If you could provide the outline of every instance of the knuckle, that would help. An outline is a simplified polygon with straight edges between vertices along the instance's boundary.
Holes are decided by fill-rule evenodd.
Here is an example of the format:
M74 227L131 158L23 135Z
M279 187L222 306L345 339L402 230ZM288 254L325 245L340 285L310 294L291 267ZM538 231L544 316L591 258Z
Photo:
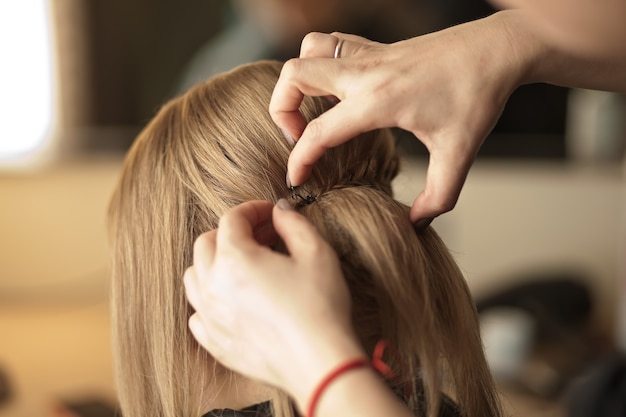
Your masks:
M193 245L193 250L194 254L199 254L209 250L210 247L209 242L209 238L208 233L204 233L199 236L195 241Z
M270 101L269 108L268 108L270 115L272 119L277 125L282 126L286 118L284 113L282 110L282 102L277 98L275 94Z
M363 59L358 60L356 64L356 69L362 73L366 73L370 72L376 68L381 67L385 62L384 57L379 54L375 53L371 53L370 49L365 45L361 45L355 49L354 54L355 55L362 53L363 55Z
M301 70L302 65L302 61L298 58L291 58L285 62L282 69L280 78L282 79L291 80L296 79Z
M214 230L203 234L198 237L193 244L192 259L192 264L196 265L199 268L205 268L211 265L215 252L217 248L215 240L215 235L216 231Z
M323 122L319 119L314 119L309 122L306 128L307 135L313 143L317 144L321 144L320 139L322 138L323 126Z
M233 209L229 209L231 210L228 210L219 218L217 231L218 235L224 234L224 230L228 230L235 216L233 212Z
M193 267L187 267L183 275L183 283L184 287L189 288L193 285L194 272Z
M322 42L323 36L328 36L318 32L310 32L304 36L301 45L300 57L301 56L303 57L308 55L315 50L315 48Z
M444 213L450 211L454 208L456 203L456 199L452 196L445 195L441 195L434 198L430 205L432 210L436 211L438 213Z

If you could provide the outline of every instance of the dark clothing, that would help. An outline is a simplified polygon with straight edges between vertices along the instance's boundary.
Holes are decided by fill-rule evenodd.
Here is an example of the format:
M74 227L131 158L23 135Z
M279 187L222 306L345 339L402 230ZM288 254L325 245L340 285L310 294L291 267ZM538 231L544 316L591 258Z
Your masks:
M204 415L203 417L272 417L271 408L269 402L264 402L239 410L224 409L222 410L213 410Z
M272 417L270 402L265 402L248 407L242 410L234 410L228 409L211 411L202 417ZM439 413L439 417L463 417L453 401L447 397L443 396Z

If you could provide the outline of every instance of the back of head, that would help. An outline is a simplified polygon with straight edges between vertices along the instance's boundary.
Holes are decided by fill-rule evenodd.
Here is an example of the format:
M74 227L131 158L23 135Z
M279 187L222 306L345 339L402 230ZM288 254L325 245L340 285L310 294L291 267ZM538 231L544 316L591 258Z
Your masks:
M113 250L113 291L114 339L119 393L125 417L149 415L169 417L198 416L212 400L205 388L215 386L215 376L225 374L193 339L186 325L191 312L184 295L182 279L185 268L191 264L193 242L199 234L215 228L225 211L242 202L257 199L275 201L286 197L313 222L338 253L352 293L356 329L368 350L378 339L385 338L399 351L404 375L411 383L414 407L426 406L429 415L435 415L440 391L448 387L467 417L499 415L495 394L483 355L473 303L463 279L449 253L432 228L417 235L408 219L408 208L391 198L391 181L399 168L393 139L387 130L371 132L327 152L314 168L311 178L294 192L285 187L286 166L291 147L268 115L268 103L282 65L274 62L261 62L244 66L200 84L165 105L136 140L125 161L122 176L111 203L110 221ZM309 120L331 107L328 100L307 98L300 109ZM289 415L290 409L275 412L278 416Z

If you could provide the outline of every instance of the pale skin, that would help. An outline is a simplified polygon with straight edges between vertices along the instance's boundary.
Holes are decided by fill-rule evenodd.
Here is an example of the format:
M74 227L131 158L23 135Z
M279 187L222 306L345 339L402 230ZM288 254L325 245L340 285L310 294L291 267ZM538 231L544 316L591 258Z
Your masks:
M189 326L197 340L225 365L244 375L283 388L292 395L303 410L316 384L333 368L349 358L365 357L365 353L357 341L350 323L350 297L336 255L332 249L302 216L290 209L289 203L283 199L275 209L270 202L255 201L240 205L222 217L218 228L199 237L194 246L194 264L185 272L184 281L188 300L197 312L189 319ZM277 253L262 244L273 240L280 235L288 248L289 256ZM251 328L245 316L258 310L264 313L258 317L262 322ZM229 311L233 305L240 306L247 313L232 315ZM245 335L246 341L233 339L240 333ZM268 349L254 350L249 346L262 346ZM284 363L293 364L287 368L279 365ZM327 343L328 338L334 341L331 345ZM259 263L268 268L258 268Z
M426 185L413 204L410 219L425 224L434 217L453 208L478 149L499 116L510 93L522 83L539 82L626 92L626 25L622 25L626 4L623 0L539 1L501 0L505 6L527 6L527 11L507 11L444 31L390 45L381 45L355 36L340 34L311 34L302 43L302 59L287 62L269 109L277 124L298 141L287 166L291 185L304 183L312 167L326 149L336 146L361 132L378 127L398 126L411 131L429 148L430 156ZM349 322L349 297L334 253L305 219L291 210L272 206L266 202L249 202L235 208L222 218L218 230L200 236L194 250L194 265L184 274L188 298L197 312L190 318L190 327L198 341L220 361L244 375L284 389L293 397L300 410L306 410L313 390L326 374L344 361L365 355ZM362 368L344 374L328 387L321 398L316 415L378 416L383 415L411 416L370 369ZM340 103L307 126L297 110L304 95L338 96ZM264 244L277 236L284 240L289 250L289 256L271 252ZM338 38L344 39L341 59L331 59Z
M415 200L411 214L413 221L428 219L453 208L468 171L484 138L496 122L508 97L525 71L511 54L502 60L496 48L477 48L477 44L500 43L500 49L509 48L509 40L505 36L492 37L491 21L482 21L390 45L378 44L356 36L341 34L310 34L303 40L301 56L307 58L287 61L275 89L270 106L270 112L275 122L298 140L289 159L288 174L291 185L300 185L306 180L314 164L328 148L339 145L359 133L377 128L397 126L413 132L430 151L430 161L425 190ZM333 95L341 100L336 106L307 125L297 109L304 95ZM341 59L328 59L329 51L333 51L338 37L344 39ZM461 75L467 77L467 83L450 83ZM432 97L428 102L414 104L417 97ZM468 66L468 60L493 64Z
M312 33L303 40L300 59L289 60L285 65L270 104L270 112L275 122L298 141L288 162L288 179L291 185L300 185L307 179L313 165L327 149L338 145L362 132L382 127L400 127L414 133L431 152L425 186L413 203L410 215L413 222L424 222L452 209L455 205L468 172L482 143L497 121L510 94L520 85L533 82L548 82L561 85L622 91L626 91L626 54L622 46L626 41L626 29L618 22L621 37L605 43L604 31L596 36L604 52L592 51L587 42L564 42L559 34L547 36L555 31L552 27L543 29L534 13L512 10L439 32L388 45L379 44L353 35ZM335 107L307 125L297 109L304 95L328 95L337 97L340 101ZM340 59L331 59L339 37L344 40Z

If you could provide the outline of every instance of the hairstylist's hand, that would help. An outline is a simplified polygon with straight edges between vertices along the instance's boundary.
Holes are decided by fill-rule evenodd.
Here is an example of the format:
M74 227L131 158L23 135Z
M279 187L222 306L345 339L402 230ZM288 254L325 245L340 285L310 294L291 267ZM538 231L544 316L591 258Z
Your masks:
M335 253L305 218L291 209L287 201L281 200L275 208L270 202L254 201L237 206L222 217L218 229L204 234L197 239L194 248L194 264L185 272L184 281L188 300L196 311L189 320L190 329L196 338L218 361L240 373L285 389L302 404L307 401L314 387L329 370L345 360L364 355L351 326L349 294ZM279 235L285 243L290 255L275 252L258 241L267 243Z
M423 142L431 153L425 187L413 203L411 219L415 221L434 217L454 208L469 169L481 144L496 122L510 93L519 85L524 69L517 49L513 48L509 35L517 17L515 12L506 12L439 32L388 45L372 42L360 37L338 33L332 35L313 33L303 39L300 58L288 61L283 68L270 104L270 112L275 122L295 138L299 139L289 159L288 172L291 185L299 185L307 179L314 164L328 148L335 147L360 133L378 128L397 126L412 132ZM340 101L336 106L308 124L298 110L304 95L315 96L335 95ZM344 40L339 59L332 59L338 39Z

